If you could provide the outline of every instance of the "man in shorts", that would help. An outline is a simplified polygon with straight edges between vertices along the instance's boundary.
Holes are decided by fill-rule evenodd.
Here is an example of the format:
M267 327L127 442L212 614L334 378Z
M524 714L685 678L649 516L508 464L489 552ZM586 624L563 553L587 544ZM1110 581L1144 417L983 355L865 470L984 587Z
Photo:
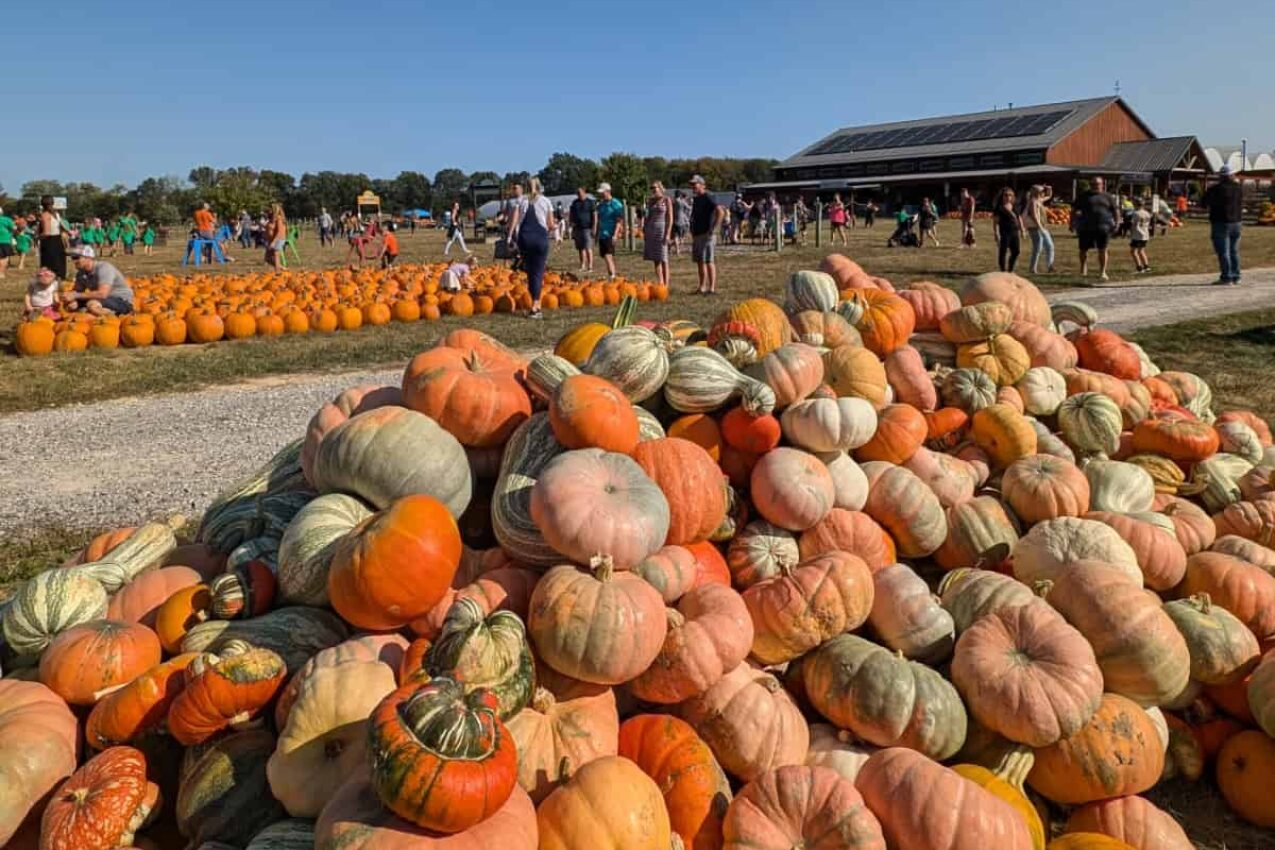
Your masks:
M1073 206L1073 215L1079 215L1079 223L1076 229L1079 246L1080 269L1082 277L1088 275L1088 252L1095 249L1098 253L1100 268L1100 281L1108 281L1109 240L1118 220L1119 214L1118 201L1105 191L1105 178L1095 177L1091 188L1078 197Z
M598 253L605 261L610 279L614 279L616 275L614 256L615 248L615 240L623 235L624 204L613 197L610 183L602 182L597 190L601 200L596 206L596 212L594 219L596 223L594 231L598 247Z
M572 229L573 240L580 257L580 272L593 272L593 234L597 227L596 205L593 199L588 198L585 187L577 187L575 200L571 203L568 213L569 224Z
M68 254L73 260L77 271L73 290L63 296L64 301L75 310L84 310L94 315L127 315L133 312L134 293L121 272L111 264L97 259L92 247L82 246Z
M696 294L715 295L717 278L715 263L715 248L716 234L720 226L725 212L707 192L704 177L695 174L691 180L693 197L690 221L690 230L692 238L692 256L697 265L699 285Z

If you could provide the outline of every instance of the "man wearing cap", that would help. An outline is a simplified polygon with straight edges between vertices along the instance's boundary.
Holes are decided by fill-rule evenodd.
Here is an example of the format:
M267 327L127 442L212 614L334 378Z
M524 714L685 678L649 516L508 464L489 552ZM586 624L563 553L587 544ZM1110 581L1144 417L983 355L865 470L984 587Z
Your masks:
M610 279L614 279L616 275L614 256L615 240L623 235L624 204L613 197L610 183L604 182L598 186L597 191L601 199L596 205L595 226L595 236L598 248L598 253L605 261Z
M94 315L127 315L133 312L134 293L121 272L111 264L97 259L92 247L82 246L70 253L77 270L73 291L64 294L63 300L74 309L86 311Z
M690 230L692 237L692 256L697 265L699 285L697 294L716 295L715 239L725 212L707 192L704 178L697 174L692 177L691 182L693 197L691 208Z
M1239 285L1241 281L1239 246L1242 229L1242 187L1229 166L1224 165L1219 172L1221 180L1206 191L1202 202L1209 212L1212 244L1219 262L1220 277L1213 285Z

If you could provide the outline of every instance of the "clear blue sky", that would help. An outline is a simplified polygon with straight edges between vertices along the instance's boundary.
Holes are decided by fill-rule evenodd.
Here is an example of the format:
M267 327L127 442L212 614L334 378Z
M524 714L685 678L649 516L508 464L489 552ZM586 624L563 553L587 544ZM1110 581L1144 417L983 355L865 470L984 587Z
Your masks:
M262 166L295 174L327 169L390 177L402 170L537 170L554 150L598 157L616 150L663 156L723 155L784 157L838 126L1109 94L1117 77L1128 101L1160 135L1195 133L1206 144L1236 144L1247 135L1251 151L1275 148L1275 55L1269 46L1275 11L1271 0L1224 3L1183 0L1056 0L1047 3L734 0L730 2L498 2L471 0L160 3L62 2L8 2L0 26L10 73L0 137L0 183L12 193L31 178L134 184L148 175L185 174L196 164Z

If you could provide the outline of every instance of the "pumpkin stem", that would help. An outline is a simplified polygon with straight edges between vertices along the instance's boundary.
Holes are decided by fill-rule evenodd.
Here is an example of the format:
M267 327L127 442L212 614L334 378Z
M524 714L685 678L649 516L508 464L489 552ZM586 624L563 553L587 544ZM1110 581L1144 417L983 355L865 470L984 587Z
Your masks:
M970 568L959 568L946 574L940 582L937 589L940 596L945 595L952 586L957 583L963 581L965 576L970 572Z
M1046 598L1051 591L1054 585L1052 580L1045 579L1033 583L1032 589L1035 594L1042 599Z
M668 630L680 629L685 624L685 617L681 612L674 608L666 608L666 618Z
M1200 612L1207 615L1211 612L1211 596L1206 592L1201 592L1191 596L1193 600Z
M94 704L105 697L125 687L129 683L125 682L126 683L120 683L94 692L93 697Z
M782 687L779 681L772 675L766 674L763 679L760 680L760 684L770 693L777 693Z
M675 832L672 832L670 838L670 850L685 850L685 845L679 834Z
M556 703L555 697L548 689L541 686L537 686L534 691L531 703L533 709L541 714L545 714L552 710Z
M568 757L564 756L559 760L558 771L558 779L563 782L569 781L572 775L572 771L570 761Z
M997 764L992 767L993 773L1024 794L1024 783L1034 764L1035 757L1030 748L1018 745L1005 752Z
M839 729L838 728L836 737L841 743L850 744L857 742L854 736L849 730Z
M188 522L188 518L181 514L174 514L165 521L165 524L171 531L176 532L185 526Z
M612 580L614 569L614 564L612 555L599 553L593 556L590 561L590 567L598 581L606 582Z

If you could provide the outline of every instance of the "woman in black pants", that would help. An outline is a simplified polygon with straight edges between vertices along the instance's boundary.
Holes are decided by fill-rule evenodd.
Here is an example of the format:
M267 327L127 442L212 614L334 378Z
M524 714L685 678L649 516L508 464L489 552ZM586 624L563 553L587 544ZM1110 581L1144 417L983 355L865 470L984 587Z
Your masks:
M50 269L61 280L67 279L66 235L63 231L63 223L59 213L53 209L54 199L47 195L41 198L41 212L39 222L39 266Z
M1021 249L1021 236L1025 231L1022 221L1016 209L1014 190L1006 186L1001 190L993 210L995 223L994 235L998 245L998 266L1001 271L1013 272Z
M529 182L529 191L514 210L508 232L509 242L517 246L528 281L528 288L532 301L532 307L528 314L530 319L541 319L541 292L549 249L549 233L556 227L552 204L543 194L539 178L532 177Z

